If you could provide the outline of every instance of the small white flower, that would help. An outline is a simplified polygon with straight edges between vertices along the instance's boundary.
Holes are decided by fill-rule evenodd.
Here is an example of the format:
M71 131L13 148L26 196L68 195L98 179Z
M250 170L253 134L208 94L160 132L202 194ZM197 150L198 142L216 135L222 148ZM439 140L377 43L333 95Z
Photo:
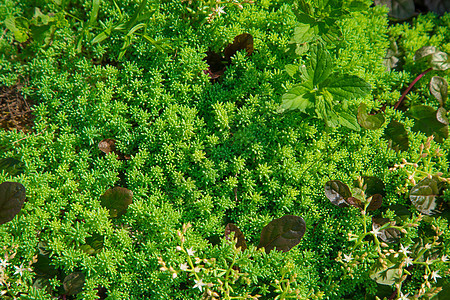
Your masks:
M23 263L19 266L21 267L14 266L15 270L16 269L14 273L14 275L19 274L21 276L23 276L23 272L27 270L27 268L23 268Z
M224 10L224 6L217 6L215 10L215 11L218 15L219 16L222 14L226 14L226 12Z
M192 247L187 249L186 250L188 255L190 256L194 256L195 250L192 249Z
M371 233L377 237L382 233L380 232L379 228L376 228L371 231L369 232Z
M6 269L7 266L11 264L9 262L8 264L6 257L3 261L3 259L0 259L0 267L4 269Z
M404 254L406 257L407 255L408 254L412 252L408 250L409 246L405 247L401 244L400 247L401 249L398 251Z
M441 277L438 273L438 271L432 271L431 276L431 278L435 280L436 283L437 279L437 278L441 278Z
M187 271L188 269L188 265L185 263L184 263L180 265L180 269L183 271Z
M405 295L401 292L400 293L398 300L409 300L408 295L409 297L409 293Z
M405 258L405 262L406 266L409 266L413 264L413 259L410 257L406 256Z
M444 263L448 261L449 261L449 260L447 256L448 255L443 255L441 259L443 263L444 261Z
M201 292L204 285L205 287L206 285L207 284L203 283L202 279L198 280L198 282L195 278L194 280L195 284L193 288L196 289L194 288L198 288Z
M353 260L351 252L349 255L344 254L344 259L342 260L348 263L352 260Z
M175 272L172 273L172 277L174 280L177 276L177 273Z
M178 251L182 251L182 250L181 246L177 246L176 249Z

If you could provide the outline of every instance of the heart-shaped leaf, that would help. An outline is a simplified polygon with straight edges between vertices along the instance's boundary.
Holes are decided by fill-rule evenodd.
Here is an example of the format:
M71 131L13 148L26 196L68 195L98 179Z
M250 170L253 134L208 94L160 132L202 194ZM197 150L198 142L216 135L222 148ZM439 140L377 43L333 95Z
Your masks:
M268 253L275 248L280 251L287 252L292 248L299 243L304 234L306 230L306 224L303 218L298 216L286 215L278 219L275 219L263 228L261 233L260 240L258 248L264 247L266 253Z
M442 211L442 202L439 196L442 195L443 185L439 178L435 176L430 177L432 178L427 177L422 180L415 186L411 189L409 197L414 206L418 209L417 210L426 215L431 215L443 212Z
M254 51L253 44L253 36L250 34L246 33L238 35L234 38L233 43L228 44L228 45L224 50L224 57L227 61L231 62L231 57L235 55L237 52L245 49L247 53L247 56L250 56L253 52Z
M383 229L379 231L378 238L387 243L397 243L401 237L401 233L400 230L393 228L386 228L388 229ZM390 219L386 218L372 218L372 230L376 230L386 224L391 222Z
M408 150L409 146L409 141L407 132L403 124L399 123L398 121L392 120L391 121L385 129L384 138L389 141L389 146L396 151L404 151Z
M396 19L403 20L407 19L413 16L415 11L415 7L414 0L375 0L375 4L378 5L386 5L389 9L389 16Z
M357 119L360 126L366 129L373 130L379 129L384 123L385 121L384 115L380 113L374 114L368 114L367 111L367 106L363 103L361 103L358 109Z
M241 248L241 250L243 250L247 249L247 247L244 235L241 231L236 225L232 223L228 223L225 229L225 237L228 241L229 240L232 238L230 236L231 232L234 232L234 239L237 239L236 248Z
M417 105L410 108L407 113L407 116L413 118L415 122L412 128L413 131L420 131L424 133L428 136L434 135L437 142L443 142L448 136L448 126L438 121L437 116L437 111L433 108L429 106L423 105Z
M24 170L25 166L23 162L14 158L9 157L7 158L0 159L0 171L4 171L10 175L10 176L14 176L22 174Z
M110 217L114 218L119 217L126 212L128 206L132 203L132 199L133 193L128 189L121 187L115 187L107 190L100 198L102 206L108 209L110 213Z
M447 81L443 78L438 76L433 76L430 82L430 91L433 96L439 101L440 106L444 106L446 99L447 101L448 93L448 85Z
M3 182L0 186L0 225L8 222L12 220L20 211L24 203L26 196L26 192L25 188L22 184L15 182Z
M64 290L66 295L75 295L81 292L84 285L85 280L85 276L83 273L79 272L74 272L65 277L63 283Z
M329 181L324 185L325 193L326 197L335 205L341 207L346 207L349 205L346 201L348 198L352 196L352 194L348 186L340 181L339 180L335 180L333 181Z

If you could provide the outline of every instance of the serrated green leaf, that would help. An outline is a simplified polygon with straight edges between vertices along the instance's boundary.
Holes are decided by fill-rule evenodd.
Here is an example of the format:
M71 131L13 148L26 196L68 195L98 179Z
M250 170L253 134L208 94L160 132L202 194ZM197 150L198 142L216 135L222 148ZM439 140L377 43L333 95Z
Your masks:
M288 110L292 110L297 109L301 111L304 111L309 108L312 108L314 104L313 96L310 92L312 88L306 83L304 84L298 84L293 87L286 93L282 97L282 103L280 106L280 111Z
M306 43L312 41L314 37L317 33L317 28L313 27L310 26L310 24L300 23L299 25L294 28L294 35L291 40L291 43L301 44Z
M340 101L347 100L355 98L361 98L367 95L371 90L371 86L366 81L362 79L357 76L351 75L352 76L346 75L336 78L334 78L327 82L325 87L327 91L331 93L335 99Z
M361 129L357 121L357 119L355 115L348 112L343 111L338 113L340 125L356 131L360 131Z
M289 76L293 77L299 70L298 66L297 65L289 64L285 66L285 69Z
M329 53L322 44L318 44L310 48L310 58L308 63L302 70L302 74L301 76L304 81L312 81L313 86L317 86L328 78L331 74L333 72L332 67L332 62L331 57Z

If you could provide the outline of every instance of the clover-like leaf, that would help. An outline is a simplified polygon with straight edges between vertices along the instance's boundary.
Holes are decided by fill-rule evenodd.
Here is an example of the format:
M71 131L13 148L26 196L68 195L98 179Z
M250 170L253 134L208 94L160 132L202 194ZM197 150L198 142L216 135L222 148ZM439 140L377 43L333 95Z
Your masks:
M385 130L385 132L383 136L385 139L389 141L389 146L393 149L397 151L404 151L408 150L409 146L409 140L407 132L404 126L404 125L397 121L393 120L391 120L389 124L387 126Z
M430 91L433 96L437 99L440 105L440 106L444 106L446 99L447 101L448 93L448 85L447 81L443 78L438 76L433 76L430 82Z
M415 185L410 191L409 197L411 201L418 211L426 215L432 215L443 212L442 205L443 203L439 197L442 193L443 187L443 183L435 176L430 177L432 178L427 177L422 180Z
M375 0L375 4L378 5L386 5L389 9L389 16L396 19L403 20L407 19L413 16L415 11L415 7L414 0Z
M328 181L325 185L324 187L326 196L331 202L333 204L340 207L346 207L349 205L346 201L348 198L352 196L352 194L348 186L340 181L338 180L334 180L332 181Z
M395 228L386 228L388 229L383 229L379 231L378 238L387 243L396 243L400 240L401 236L401 231ZM374 218L373 216L372 221L372 230L376 230L380 228L384 225L388 223L391 223L390 219L386 218Z
M433 53L437 52L437 48L434 46L423 46L418 50L416 51L414 57L412 58L416 61L428 56L432 55Z
M84 273L78 272L70 273L70 274L64 278L63 283L64 290L66 295L75 295L81 292L84 285L85 280L85 276Z
M306 229L306 224L303 218L298 216L286 215L280 218L272 220L269 224L265 226L262 230L259 243L258 248L264 247L266 253L268 253L275 248L280 251L285 252L289 251L293 247L298 244L305 233Z
M414 119L414 125L412 128L413 131L420 131L424 133L428 136L434 135L437 142L443 142L448 136L448 125L440 122L437 118L437 113L435 109L429 106L423 105L418 105L411 107L408 111L406 115Z
M228 45L224 50L224 57L227 61L231 62L231 57L235 55L238 51L243 50L245 49L247 53L247 56L250 56L253 52L254 51L253 44L253 36L250 34L246 33L238 35L234 38L233 43L228 44Z
M232 223L228 223L225 229L225 238L228 240L230 240L230 236L231 232L234 232L234 239L237 239L236 248L241 248L241 250L243 250L247 249L247 247L244 235L241 231L236 225Z
M0 225L8 222L12 220L21 210L25 200L26 196L26 192L25 188L22 184L15 182L3 182L0 186Z
M373 130L379 129L384 123L385 119L382 113L372 114L368 114L367 110L367 106L363 103L361 103L358 109L357 119L360 126L366 129Z
M11 157L7 157L7 158L0 159L0 171L4 171L10 175L10 176L14 176L22 174L25 168L25 167L24 163L19 160L16 159Z
M107 190L101 197L101 205L106 208L109 209L110 217L114 218L119 217L125 213L128 207L132 203L132 199L133 193L129 189L121 187L115 187Z

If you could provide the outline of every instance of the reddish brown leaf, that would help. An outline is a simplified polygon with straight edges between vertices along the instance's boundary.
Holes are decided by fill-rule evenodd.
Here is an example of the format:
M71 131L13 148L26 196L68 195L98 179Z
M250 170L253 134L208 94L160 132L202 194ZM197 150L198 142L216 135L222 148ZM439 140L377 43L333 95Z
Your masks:
M225 229L225 237L228 241L229 240L231 239L230 234L231 236L231 232L234 232L234 239L237 239L236 246L236 248L241 248L241 250L243 250L247 249L247 244L246 246L245 238L243 234L240 230L236 225L232 223L228 223Z
M224 55L225 59L231 62L231 57L235 55L238 51L243 50L245 49L247 52L247 56L250 56L253 52L254 51L253 44L253 36L247 33L244 33L239 35L235 37L233 43L229 44L228 45L225 49L224 51Z

